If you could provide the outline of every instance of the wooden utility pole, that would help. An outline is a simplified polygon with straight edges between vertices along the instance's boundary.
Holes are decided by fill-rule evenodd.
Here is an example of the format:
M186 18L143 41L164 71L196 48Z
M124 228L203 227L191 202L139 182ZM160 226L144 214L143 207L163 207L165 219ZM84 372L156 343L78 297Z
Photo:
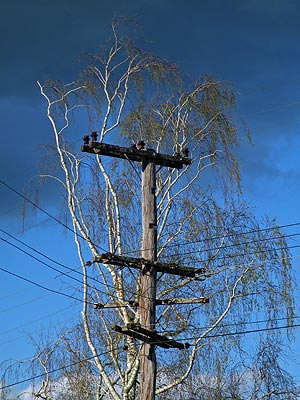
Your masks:
M154 160L143 160L142 165L142 231L143 233L141 255L145 260L149 260L153 262L157 261L157 222L156 199L156 188L155 165ZM141 327L151 331L155 330L155 322L156 278L157 272L155 267L150 267L145 265L140 277L140 321ZM151 400L155 398L156 375L156 363L155 344L144 342L141 349L140 362L140 399Z
M97 142L97 135L94 131L91 135L92 141L89 141L89 136L84 136L84 144L80 150L93 154L110 156L128 160L141 162L142 168L142 239L141 258L134 259L130 257L116 256L110 253L103 254L95 257L94 262L99 262L135 268L139 269L139 303L134 305L139 307L140 317L140 324L128 324L125 328L115 325L111 327L117 332L128 335L142 341L140 357L140 400L155 400L156 372L157 365L156 360L155 347L174 348L182 349L187 348L189 344L183 344L156 333L155 327L156 315L155 317L156 305L183 304L189 301L207 303L208 299L203 298L197 299L171 299L160 300L156 299L156 281L157 271L179 275L194 277L198 274L204 274L204 269L184 268L171 263L157 263L157 220L156 197L156 165L180 169L185 165L191 164L187 149L183 150L183 156L179 154L172 156L157 153L151 149L145 149L143 140L129 148L106 144ZM111 303L107 307L116 307L123 306L118 303ZM95 303L95 309L103 308L100 303Z

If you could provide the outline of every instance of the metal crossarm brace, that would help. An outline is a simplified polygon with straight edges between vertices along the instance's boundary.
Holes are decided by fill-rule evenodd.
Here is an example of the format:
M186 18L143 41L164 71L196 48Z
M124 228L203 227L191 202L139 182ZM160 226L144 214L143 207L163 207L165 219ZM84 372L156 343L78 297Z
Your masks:
M111 156L117 158L141 162L145 159L150 159L154 161L156 165L159 165L178 169L182 169L184 165L190 165L192 161L189 157L174 156L158 153L152 149L144 149L140 150L136 148L130 148L113 145L92 141L87 144L81 145L81 151L90 153L98 155L102 155Z
M188 277L196 277L196 275L203 274L205 273L205 268L181 267L174 263L162 263L146 260L142 258L136 258L121 256L117 256L111 253L106 253L95 256L94 262L99 262L104 264L108 264L117 265L121 267L130 267L142 270L153 268L160 272Z

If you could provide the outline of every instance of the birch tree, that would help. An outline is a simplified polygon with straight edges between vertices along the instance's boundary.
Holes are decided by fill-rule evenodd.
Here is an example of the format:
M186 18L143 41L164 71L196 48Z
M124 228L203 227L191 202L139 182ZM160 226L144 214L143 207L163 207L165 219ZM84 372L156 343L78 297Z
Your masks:
M157 331L191 346L183 350L166 350L157 348L158 367L157 376L157 399L174 398L174 391L193 381L208 383L226 376L225 366L234 358L244 375L259 359L252 359L248 336L243 334L249 322L259 315L266 328L276 327L279 313L287 318L288 324L292 324L293 310L293 284L289 251L284 235L272 219L257 220L241 196L242 189L237 154L239 142L248 136L233 119L235 99L230 85L205 74L198 82L189 82L177 66L136 47L128 37L121 36L119 23L113 22L111 39L100 54L85 56L86 65L78 79L68 83L56 81L38 82L54 137L56 163L60 166L55 172L43 171L41 177L55 180L63 191L82 271L82 303L81 320L74 330L62 334L52 351L40 351L36 363L47 375L35 392L36 397L47 399L58 398L51 385L59 380L64 383L63 398L130 400L138 399L140 342L111 330L113 324L125 325L140 318L138 307L130 306L129 300L138 301L139 285L138 273L130 268L120 268L114 265L89 262L105 251L117 255L139 257L142 232L141 219L141 173L139 164L86 154L80 151L82 133L79 128L84 125L90 140L130 147L141 141L156 152L172 155L190 154L192 165L180 169L162 168L157 170L158 260L205 269L205 274L199 278L183 278L160 273L157 280L158 299L208 297L209 304L169 304L157 307ZM265 375L245 398L273 398L265 385L269 371L265 371ZM262 343L286 333L279 330L266 330L256 334ZM93 303L104 304L119 302L120 307L94 310ZM51 375L50 365L63 366L59 373ZM273 393L282 391L279 382ZM288 398L278 393L277 398Z

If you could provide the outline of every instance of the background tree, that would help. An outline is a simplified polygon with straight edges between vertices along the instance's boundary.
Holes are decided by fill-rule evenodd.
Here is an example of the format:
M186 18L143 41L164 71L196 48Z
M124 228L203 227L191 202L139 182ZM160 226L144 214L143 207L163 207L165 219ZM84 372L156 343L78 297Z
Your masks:
M291 325L293 314L293 285L289 252L283 233L268 219L258 222L241 198L241 184L236 151L243 134L232 118L235 101L231 86L206 74L199 82L188 82L177 66L136 48L130 39L119 34L119 23L112 23L112 39L100 54L85 56L86 66L78 80L65 84L57 81L39 82L40 91L47 103L47 114L53 129L57 170L43 171L41 177L54 179L62 189L70 217L79 259L82 267L82 321L73 329L61 333L56 344L38 349L33 365L36 372L43 371L47 377L35 391L35 396L40 398L121 399L138 399L139 354L142 343L114 332L111 328L114 323L121 325L139 320L139 309L128 306L126 300L138 300L139 290L138 274L132 270L101 263L86 264L104 250L115 254L139 257L142 231L141 220L140 165L80 153L75 121L98 133L97 141L128 146L142 140L155 151L172 155L183 154L188 148L193 164L180 170L162 168L157 171L158 253L159 261L206 268L206 274L200 278L182 278L160 273L157 281L158 299L209 296L210 305L196 304L158 306L156 330L192 346L184 350L158 350L157 399L170 399L179 384L182 398L214 399L295 398L294 383L287 376L270 347L270 337L279 341L281 330L261 330L259 350L254 351L243 333L249 321L258 314L268 328L277 327L278 308L273 306L280 303ZM93 303L105 304L112 301L125 305L115 309L94 310ZM225 370L235 360L235 369ZM282 379L272 379L275 370ZM58 382L62 384L58 391L53 385Z

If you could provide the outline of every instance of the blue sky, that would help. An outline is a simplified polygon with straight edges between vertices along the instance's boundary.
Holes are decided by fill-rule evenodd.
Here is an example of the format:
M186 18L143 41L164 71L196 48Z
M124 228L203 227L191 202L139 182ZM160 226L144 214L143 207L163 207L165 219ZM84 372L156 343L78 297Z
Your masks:
M45 103L35 82L50 77L71 81L78 67L76 57L85 51L95 51L108 35L112 16L134 17L143 27L143 48L179 64L191 80L210 72L218 79L231 81L237 96L236 117L244 119L251 131L253 144L242 141L238 156L241 164L244 196L256 210L256 214L276 217L279 225L286 225L300 222L299 202L300 196L300 70L300 2L288 0L242 0L238 1L196 0L111 1L107 2L90 0L34 1L12 0L1 5L0 21L1 37L1 87L0 91L1 167L0 179L22 193L25 189L33 194L43 145L51 142L51 128L46 117ZM79 311L75 301L46 291L0 271L0 362L8 358L23 358L31 355L30 337L41 328L45 331L51 326L70 324ZM29 206L24 226L22 219L23 200L14 192L0 183L0 228L71 268L78 268L70 234L45 215ZM0 267L24 276L45 286L76 296L76 281L71 282L74 290L69 288L69 281L57 277L58 273L38 263L18 249L0 241ZM55 186L43 186L40 191L39 204L49 212L57 216L58 194ZM294 248L294 274L299 275L300 248ZM299 359L300 329L297 329L294 348L295 359ZM300 381L300 366L295 363L289 367ZM284 230L288 234L300 232L299 225ZM298 312L300 295L298 290L296 300ZM297 246L300 242L297 238L290 244ZM86 132L78 132L79 140ZM3 239L12 240L1 232Z

